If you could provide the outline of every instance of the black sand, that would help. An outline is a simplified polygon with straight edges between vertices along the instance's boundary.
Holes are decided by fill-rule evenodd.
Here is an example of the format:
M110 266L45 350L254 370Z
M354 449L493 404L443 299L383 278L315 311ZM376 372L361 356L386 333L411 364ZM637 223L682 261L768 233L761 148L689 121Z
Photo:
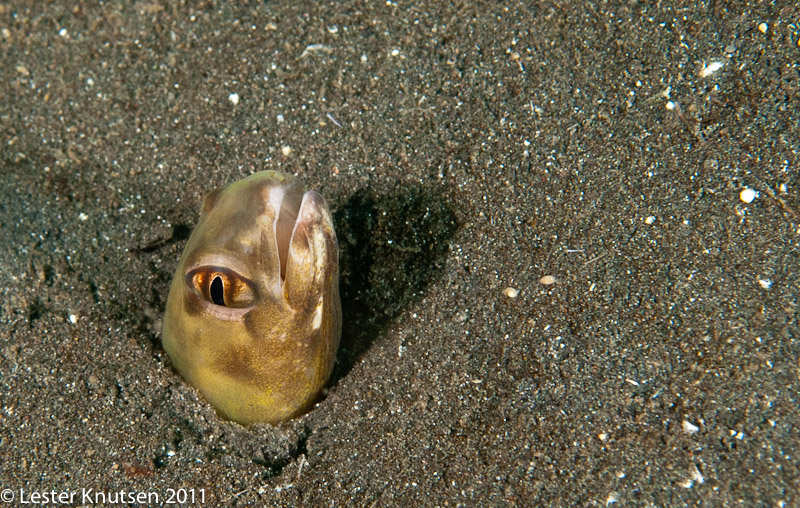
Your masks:
M800 10L790 2L714 3L692 8L646 7L637 2L516 4L427 2L261 2L243 9L234 2L201 2L192 7L161 2L50 2L0 2L0 172L0 296L0 489L9 507L65 492L73 506L100 506L101 497L82 498L84 488L106 496L106 505L165 506L171 489L184 489L204 506L603 506L797 506L800 502L800 344L798 336L800 170ZM310 414L282 426L245 428L222 420L173 370L160 345L160 324L170 279L205 192L264 168L294 172L329 199L336 214L341 247L345 327L339 362L327 396ZM745 187L758 192L750 204L739 199ZM130 493L158 494L141 504Z

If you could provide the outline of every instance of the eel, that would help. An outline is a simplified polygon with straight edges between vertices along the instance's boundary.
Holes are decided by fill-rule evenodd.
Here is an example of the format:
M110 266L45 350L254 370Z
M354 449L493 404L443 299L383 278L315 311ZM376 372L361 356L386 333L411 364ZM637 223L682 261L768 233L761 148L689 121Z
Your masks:
M188 383L197 389L222 417L243 424L264 423L277 424L302 414L312 406L331 374L341 334L341 308L338 284L338 245L328 204L318 192L305 190L298 178L276 171L262 171L211 192L203 201L200 219L190 237L179 261L169 292L162 330L162 344L174 367Z

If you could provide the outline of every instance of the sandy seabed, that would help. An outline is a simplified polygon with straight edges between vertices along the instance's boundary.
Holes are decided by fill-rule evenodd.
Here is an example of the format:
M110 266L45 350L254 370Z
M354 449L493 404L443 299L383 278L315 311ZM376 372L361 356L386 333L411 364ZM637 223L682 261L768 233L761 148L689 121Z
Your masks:
M18 2L0 3L0 320L0 500L8 504L70 505L187 506L793 506L800 504L800 349L798 315L800 284L800 126L800 9L792 2L726 2L675 7L626 2L263 2L247 7L231 2ZM160 323L172 274L206 192L264 168L292 172L326 196L333 210L341 249L344 335L330 389L312 412L280 426L242 426L223 420L173 369L161 346Z

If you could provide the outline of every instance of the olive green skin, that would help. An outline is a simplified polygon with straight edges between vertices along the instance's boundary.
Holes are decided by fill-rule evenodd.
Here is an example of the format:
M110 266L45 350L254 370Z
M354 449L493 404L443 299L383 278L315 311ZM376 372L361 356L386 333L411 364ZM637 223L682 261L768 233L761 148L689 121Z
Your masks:
M276 424L299 415L309 408L330 376L341 334L341 312L338 285L338 246L329 209L323 197L314 191L305 193L302 184L293 176L273 171L263 171L214 191L205 198L200 219L181 256L170 289L163 324L162 343L176 370L210 402L222 417L244 424L267 422Z

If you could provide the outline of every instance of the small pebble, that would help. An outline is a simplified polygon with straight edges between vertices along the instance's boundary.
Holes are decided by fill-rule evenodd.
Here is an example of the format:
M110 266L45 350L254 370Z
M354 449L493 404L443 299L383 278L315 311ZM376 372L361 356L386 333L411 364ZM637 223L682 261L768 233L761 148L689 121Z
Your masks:
M644 220L645 224L650 225L651 225L655 222L656 218L656 217L651 215L651 216L646 217Z
M757 196L758 198L758 192L750 188L745 188L740 191L739 197L742 202L748 203L752 203Z
M541 277L539 281L541 284L546 285L551 285L558 281L557 280L554 276L550 275L546 275L542 277Z
M240 98L238 94L239 93L233 93L229 94L228 100L235 106L239 103Z
M508 297L511 298L515 298L519 295L519 291L515 288L511 287L508 287L503 290L503 294Z

